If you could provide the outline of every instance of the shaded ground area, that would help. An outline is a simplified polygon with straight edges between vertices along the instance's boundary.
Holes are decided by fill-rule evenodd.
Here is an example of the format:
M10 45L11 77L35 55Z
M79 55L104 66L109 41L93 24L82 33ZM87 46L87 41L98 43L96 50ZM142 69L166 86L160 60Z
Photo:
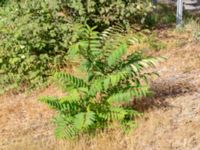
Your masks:
M33 149L36 150L40 149L43 150L49 149L56 150L70 149L83 150L119 150L123 149L132 150L200 150L200 77L200 43L193 41L191 35L186 31L178 33L174 31L159 31L158 38L162 39L167 46L167 48L158 52L154 52L154 55L160 55L164 56L168 59L156 68L157 69L161 77L151 82L152 88L155 94L154 97L146 99L139 103L134 103L135 107L144 112L144 116L138 119L138 127L130 135L123 135L119 129L100 134L93 138L83 137L77 142L71 142L55 141L53 133L53 126L51 122L51 118L54 113L44 105L39 103L37 100L40 95L63 95L58 89L51 87L42 91L35 92L31 95L22 94L20 95L16 95L8 94L0 97L0 149L25 150Z

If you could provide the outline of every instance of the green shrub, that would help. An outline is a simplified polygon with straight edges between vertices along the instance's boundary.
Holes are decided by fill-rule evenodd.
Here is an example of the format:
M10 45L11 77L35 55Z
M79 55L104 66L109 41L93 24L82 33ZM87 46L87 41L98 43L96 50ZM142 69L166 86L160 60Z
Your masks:
M60 6L62 5L56 0L35 0L33 1L26 1L22 3L18 2L12 2L5 6L0 8L0 89L8 89L17 87L20 85L25 85L33 87L37 86L41 83L46 82L49 76L56 70L66 65L66 54L71 43L77 40L80 25L71 22L70 18L59 14L61 9Z
M99 0L100 1L92 0L86 2L82 0L33 0L35 1L27 0L3 0L0 4L0 89L3 90L11 89L19 87L37 87L47 81L54 71L59 69L66 65L68 56L66 55L70 45L76 41L79 37L82 25L78 24L77 22L83 24L87 23L98 26L98 30L117 23L122 23L127 24L131 22L137 23L140 22L144 23L147 16L152 9L152 5L147 1L140 2L139 0L118 0L120 1L111 0L113 1Z
M142 0L91 0L87 1L83 0L62 0L67 4L65 4L68 11L67 11L74 19L85 23L86 21L90 26L94 25L98 26L100 29L103 28L107 27L116 23L121 23L126 24L133 23L144 24L146 19L147 19L149 13L151 13L153 9L152 2L153 1L146 0L140 1Z
M146 69L155 65L156 61L157 62L163 59L159 57L156 58L148 56L144 56L141 52L137 51L128 55L128 49L130 42L129 37L119 34L118 35L119 28L110 28L101 34L94 31L94 28L88 28L83 29L83 38L79 42L72 46L69 52L73 57L78 55L77 60L81 62L80 66L84 73L84 76L76 77L69 73L61 73L63 72L56 73L55 77L67 92L67 96L61 98L53 97L44 97L39 100L46 103L50 106L58 111L59 113L55 120L56 125L57 123L56 134L58 137L65 138L73 137L85 133L90 133L99 128L104 128L111 125L112 122L120 122L125 129L131 128L134 124L133 119L140 114L139 113L126 104L134 98L139 99L148 95L149 94L148 77L157 73L153 72L147 72Z

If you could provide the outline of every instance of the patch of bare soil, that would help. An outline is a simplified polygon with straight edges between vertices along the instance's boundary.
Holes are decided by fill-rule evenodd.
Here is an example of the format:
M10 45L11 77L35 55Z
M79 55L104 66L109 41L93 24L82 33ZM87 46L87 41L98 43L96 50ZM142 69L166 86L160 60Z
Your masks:
M0 149L25 150L33 149L35 150L42 149L40 150L52 149L69 150L73 149L82 150L119 150L123 149L132 150L200 150L200 43L194 42L188 33L180 33L180 35L174 32L159 31L158 37L162 39L168 45L166 50L163 50L154 54L166 57L168 59L156 68L161 76L151 83L155 95L138 103L134 103L134 107L135 107L144 112L144 116L137 120L138 126L131 134L124 136L120 132L119 130L107 133L103 133L93 139L83 138L77 143L64 142L65 144L59 142L54 139L53 131L54 127L51 122L51 118L55 113L44 105L38 102L38 97L42 95L63 95L60 91L52 87L42 91L35 92L31 95L27 95L23 94L17 95L8 94L0 97Z

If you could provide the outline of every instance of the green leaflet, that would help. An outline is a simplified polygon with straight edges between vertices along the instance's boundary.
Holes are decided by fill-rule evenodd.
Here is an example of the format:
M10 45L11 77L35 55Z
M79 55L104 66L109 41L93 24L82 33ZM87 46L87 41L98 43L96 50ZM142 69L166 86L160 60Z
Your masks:
M49 97L42 97L41 96L40 101L47 104L52 108L60 111L66 113L72 113L79 109L80 109L80 105L82 105L77 101L68 100L68 97L64 97L60 99L59 98L51 97L47 96Z
M73 124L74 122L74 127L79 130L87 129L94 124L94 123L96 119L96 114L94 112L90 111L88 112L83 112L76 115L74 117Z
M69 116L70 117L67 117L63 115L58 115L55 119L54 121L57 125L57 127L55 131L55 135L59 138L72 138L77 134L78 130L74 127L73 126L73 117Z
M132 100L132 98L136 98L139 99L143 97L146 97L148 94L149 88L147 87L135 87L137 88L133 88L126 91L121 91L117 93L114 94L107 99L107 101L111 103L114 102L128 102Z
M69 74L58 72L60 73L56 73L55 76L55 78L60 81L60 82L64 84L68 84L70 86L77 87L75 88L87 87L87 85L84 81L84 80L81 79L76 77Z
M101 92L117 85L126 78L127 78L130 73L128 71L124 70L117 72L109 75L104 78L100 78L100 79L93 81L95 82L91 84L91 87L89 92L93 95L95 95L97 92Z
M104 112L99 113L98 116L106 120L111 121L116 120L120 121L124 119L127 114L127 113L126 109L125 109L118 107L113 107L108 110Z
M108 60L108 65L110 66L115 65L126 52L127 51L127 47L126 43L122 43L118 49L116 50L109 56L107 62Z

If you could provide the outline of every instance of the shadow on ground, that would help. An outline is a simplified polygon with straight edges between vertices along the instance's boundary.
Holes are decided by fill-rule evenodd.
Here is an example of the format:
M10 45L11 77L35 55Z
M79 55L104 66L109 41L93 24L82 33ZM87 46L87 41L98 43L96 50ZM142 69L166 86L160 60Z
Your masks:
M182 80L177 79L174 77L169 77L171 78L167 78L154 81L151 83L151 87L152 95L149 97L145 98L140 101L133 100L132 105L133 107L141 112L144 112L150 109L159 108L173 108L174 106L169 104L166 100L168 99L166 98L172 98L184 95L185 94L196 92L197 90L194 85L185 79L180 79Z

